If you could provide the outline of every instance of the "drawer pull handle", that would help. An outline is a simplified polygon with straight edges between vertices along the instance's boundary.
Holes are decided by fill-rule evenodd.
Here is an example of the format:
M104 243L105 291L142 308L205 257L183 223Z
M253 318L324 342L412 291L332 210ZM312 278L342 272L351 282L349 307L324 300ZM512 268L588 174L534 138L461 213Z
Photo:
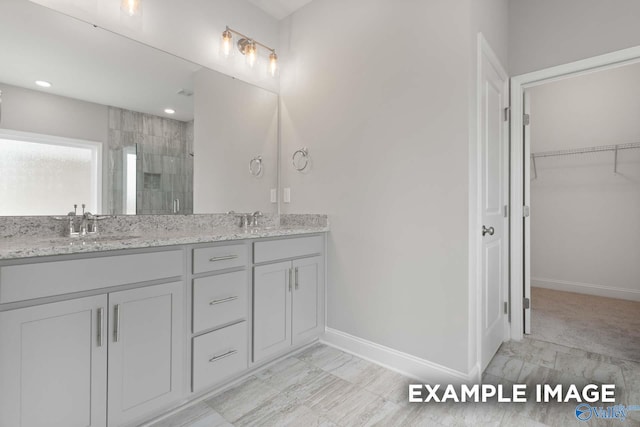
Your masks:
M236 300L240 297L236 296L232 296L232 297L225 298L217 300L213 300L209 302L209 305L213 306L214 305L232 301Z
M235 350L231 350L226 353L216 356L215 356L210 359L209 358L209 362L214 362L233 355L237 353L239 351Z
M222 256L210 258L209 260L210 262L214 262L230 260L237 259L238 257L238 255L225 255L227 256Z

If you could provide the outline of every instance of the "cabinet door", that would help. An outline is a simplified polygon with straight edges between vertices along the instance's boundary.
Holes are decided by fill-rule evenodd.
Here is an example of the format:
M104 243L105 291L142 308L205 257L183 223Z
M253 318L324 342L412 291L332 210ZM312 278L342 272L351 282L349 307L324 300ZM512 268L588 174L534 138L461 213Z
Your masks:
M324 322L324 268L323 257L320 256L293 261L294 279L292 308L293 314L292 324L293 334L293 344L296 345L310 339L315 338L322 333Z
M108 378L109 382L108 397L109 426L122 426L141 419L169 406L181 398L182 394L184 334L184 283L177 282L109 294L109 347Z
M253 294L253 362L258 361L286 349L291 346L291 284L290 278L291 268L291 262L278 263L255 267L254 271Z
M54 427L98 427L106 425L107 359L106 318L107 297L102 295L14 310L0 313L0 426L31 427L49 426Z

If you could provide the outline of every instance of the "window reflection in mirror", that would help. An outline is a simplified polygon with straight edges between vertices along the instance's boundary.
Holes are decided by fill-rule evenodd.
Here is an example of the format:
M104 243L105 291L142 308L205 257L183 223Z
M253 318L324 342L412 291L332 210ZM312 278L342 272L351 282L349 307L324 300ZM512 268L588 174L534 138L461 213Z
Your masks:
M88 212L100 212L102 180L101 173L101 165L102 143L24 134L0 134L0 209L0 215L47 215L54 211L63 214L72 211L74 204L80 207L83 203Z

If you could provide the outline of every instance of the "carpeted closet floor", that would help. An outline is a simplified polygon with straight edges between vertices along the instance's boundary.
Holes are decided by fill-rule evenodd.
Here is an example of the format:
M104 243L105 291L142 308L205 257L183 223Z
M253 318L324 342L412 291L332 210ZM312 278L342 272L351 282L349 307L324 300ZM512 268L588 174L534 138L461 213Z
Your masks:
M530 338L580 349L622 359L640 362L640 302L623 300L537 288L532 288L532 325Z

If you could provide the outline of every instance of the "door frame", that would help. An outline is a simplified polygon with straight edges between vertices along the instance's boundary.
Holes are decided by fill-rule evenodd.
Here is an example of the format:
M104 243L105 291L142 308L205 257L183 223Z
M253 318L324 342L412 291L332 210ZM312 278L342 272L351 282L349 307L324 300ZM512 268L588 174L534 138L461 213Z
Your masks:
M524 314L523 310L524 286L524 256L525 240L523 235L525 228L523 219L524 197L524 185L530 185L525 179L526 166L524 157L525 153L523 130L523 94L526 89L546 83L640 62L640 45L589 58L520 75L511 78L510 98L511 114L510 129L511 149L511 172L510 183L511 193L510 204L511 208L510 217L511 228L510 255L511 339L516 340L522 340L524 336Z

